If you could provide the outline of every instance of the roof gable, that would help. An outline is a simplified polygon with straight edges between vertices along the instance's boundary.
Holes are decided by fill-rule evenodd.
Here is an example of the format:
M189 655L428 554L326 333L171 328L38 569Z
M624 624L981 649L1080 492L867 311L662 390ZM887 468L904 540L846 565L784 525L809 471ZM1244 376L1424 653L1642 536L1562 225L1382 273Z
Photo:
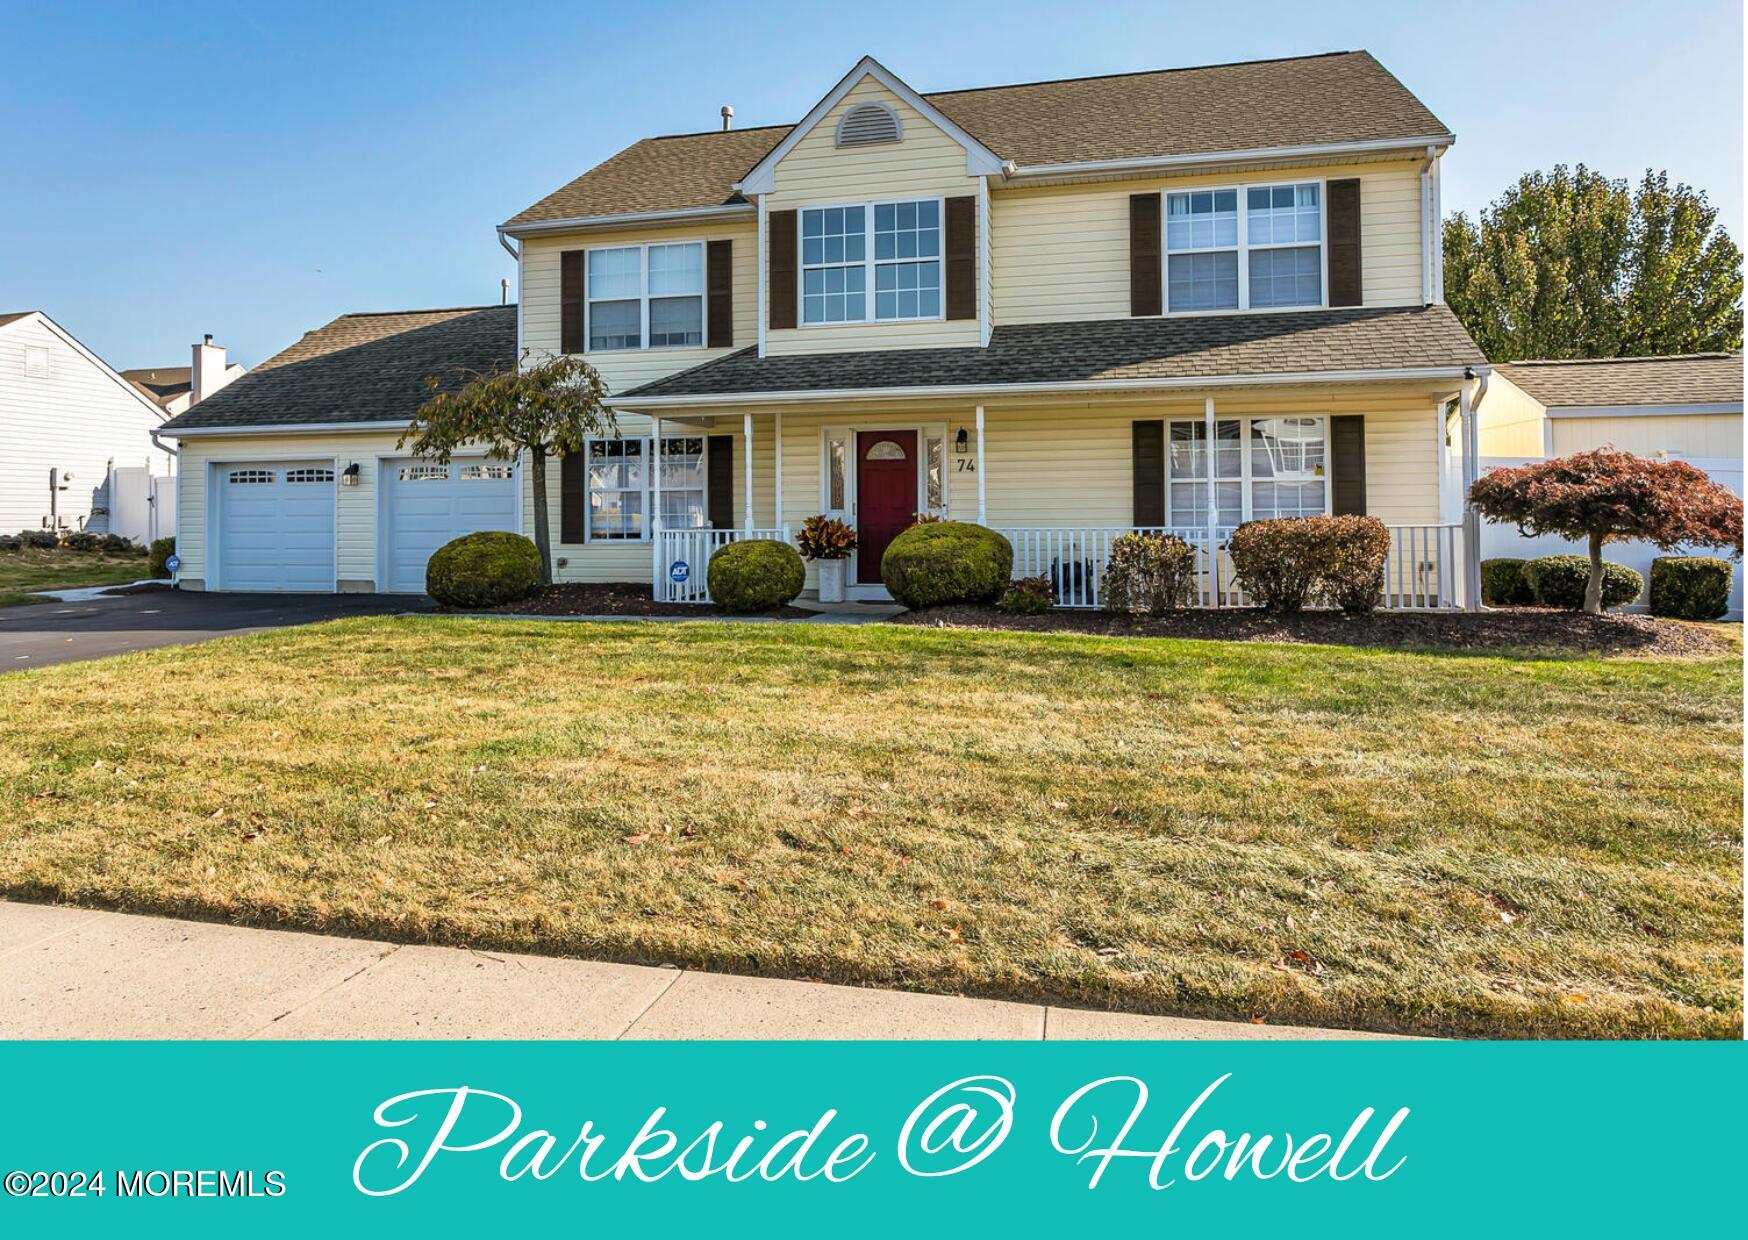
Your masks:
M161 421L165 415L159 405L44 312L38 311L24 311L0 315L0 329L27 322L40 322L44 329L58 339L71 351L117 385L122 390Z

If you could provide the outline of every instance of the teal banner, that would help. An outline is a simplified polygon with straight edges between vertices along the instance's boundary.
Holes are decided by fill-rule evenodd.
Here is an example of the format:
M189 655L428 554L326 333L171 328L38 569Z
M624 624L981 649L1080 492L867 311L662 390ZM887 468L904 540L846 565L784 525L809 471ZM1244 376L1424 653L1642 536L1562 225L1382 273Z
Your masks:
M1708 1228L1739 1208L1748 1061L1742 1044L1366 1043L560 1043L10 1044L0 1047L6 1102L0 1141L0 1235L276 1235L501 1234L519 1230L710 1234L1093 1234L1105 1225L1163 1234L1250 1233L1273 1224L1304 1234L1640 1233L1679 1221Z

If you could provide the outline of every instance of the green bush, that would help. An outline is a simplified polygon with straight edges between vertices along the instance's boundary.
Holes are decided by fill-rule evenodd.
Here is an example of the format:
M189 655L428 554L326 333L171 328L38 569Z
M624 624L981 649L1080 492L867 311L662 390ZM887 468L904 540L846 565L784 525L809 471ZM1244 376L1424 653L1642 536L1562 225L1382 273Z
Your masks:
M1531 560L1523 568L1538 603L1550 607L1571 610L1582 609L1590 570L1589 558L1577 555L1554 555ZM1605 561L1602 595L1602 608L1617 607L1635 600L1643 590L1643 578L1635 571L1623 565Z
M1174 535L1130 532L1113 539L1101 583L1101 607L1111 612L1146 615L1154 615L1188 606L1196 585L1196 552L1188 543Z
M1534 602L1534 593L1525 574L1526 560L1512 558L1483 559L1480 566L1482 599L1488 606L1525 606Z
M1703 621L1719 619L1728 612L1733 573L1732 565L1724 559L1709 557L1658 557L1651 562L1649 610L1654 615L1678 619Z
M532 540L517 534L498 531L482 531L463 536L441 546L427 561L426 591L443 606L462 608L498 606L527 596L541 579L541 557Z
M771 610L786 605L801 593L805 580L805 566L797 548L777 540L757 539L732 542L714 551L708 561L707 584L712 600L725 610L734 613L747 613Z
M1043 575L1016 579L1012 581L997 603L998 608L1004 612L1015 615L1037 615L1051 610L1055 604L1055 591L1051 580Z
M881 578L895 601L912 610L961 603L988 603L998 598L1008 585L1013 566L1012 546L1004 536L984 526L959 522L943 521L914 524L901 532L890 542L881 560Z
M176 540L173 536L153 540L150 544L148 554L148 572L153 577L169 577L170 573L166 565L168 559L175 554Z

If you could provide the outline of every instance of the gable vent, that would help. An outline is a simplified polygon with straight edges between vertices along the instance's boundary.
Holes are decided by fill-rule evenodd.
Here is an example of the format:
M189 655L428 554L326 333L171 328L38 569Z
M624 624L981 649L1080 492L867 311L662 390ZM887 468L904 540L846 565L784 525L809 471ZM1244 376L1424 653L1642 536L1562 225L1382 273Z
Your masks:
M901 130L897 114L885 103L867 102L855 106L842 117L837 130L836 143L838 147L859 146L901 141Z

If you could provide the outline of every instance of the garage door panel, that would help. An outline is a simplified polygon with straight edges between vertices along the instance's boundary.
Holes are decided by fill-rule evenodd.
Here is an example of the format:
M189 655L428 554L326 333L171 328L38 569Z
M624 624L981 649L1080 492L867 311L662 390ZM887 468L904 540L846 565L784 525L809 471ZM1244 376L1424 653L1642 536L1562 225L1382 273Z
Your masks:
M516 530L520 500L514 470L508 465L458 461L446 467L407 460L385 462L384 530L381 537L385 556L384 589L391 592L423 592L426 567L432 552L458 536L484 530Z
M287 591L330 592L335 588L335 494L332 461L260 462L223 466L217 471L218 507L218 588L230 591Z

